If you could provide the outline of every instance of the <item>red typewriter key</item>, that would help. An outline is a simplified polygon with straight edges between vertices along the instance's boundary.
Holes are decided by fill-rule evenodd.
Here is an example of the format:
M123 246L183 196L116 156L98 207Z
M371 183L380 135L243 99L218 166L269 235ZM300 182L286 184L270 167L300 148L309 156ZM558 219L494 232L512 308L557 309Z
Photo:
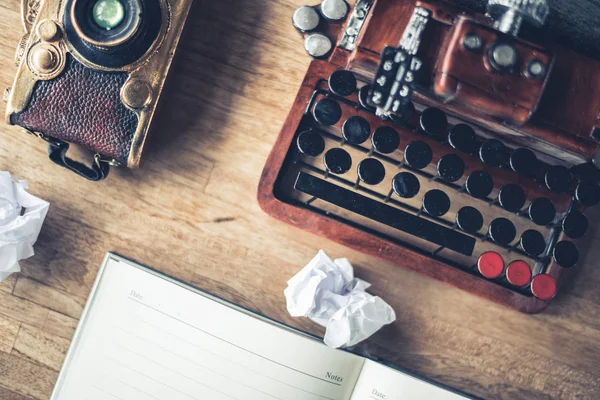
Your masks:
M477 263L477 267L480 273L485 277L489 279L496 279L502 275L505 266L504 261L500 254L490 251L482 254L479 258Z
M547 301L552 299L555 295L557 290L557 286L555 280L550 276L546 274L539 274L534 277L531 283L531 287L532 293L535 297L543 301Z
M524 287L528 285L532 278L532 274L530 266L526 262L518 260L520 261L515 261L509 264L506 271L506 278L509 283L514 286L519 287Z

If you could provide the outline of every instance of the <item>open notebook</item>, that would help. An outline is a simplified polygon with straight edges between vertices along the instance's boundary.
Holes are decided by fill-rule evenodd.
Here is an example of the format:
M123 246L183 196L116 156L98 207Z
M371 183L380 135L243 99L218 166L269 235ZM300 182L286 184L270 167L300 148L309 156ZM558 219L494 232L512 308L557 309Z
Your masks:
M464 397L350 353L331 349L309 336L264 318L120 257L109 253L105 259L50 400L271 400L275 399L300 400L460 399Z

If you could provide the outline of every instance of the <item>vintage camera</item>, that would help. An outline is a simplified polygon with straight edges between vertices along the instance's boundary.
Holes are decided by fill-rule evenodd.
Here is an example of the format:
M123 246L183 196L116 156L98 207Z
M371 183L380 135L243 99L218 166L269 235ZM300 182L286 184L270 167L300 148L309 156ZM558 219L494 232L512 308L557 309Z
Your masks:
M24 0L22 10L25 33L17 50L16 59L18 70L12 89L6 90L7 122L16 125L48 142L50 160L92 181L105 179L110 166L138 167L146 138L191 5L191 0ZM91 168L66 156L70 144L77 144L95 153Z

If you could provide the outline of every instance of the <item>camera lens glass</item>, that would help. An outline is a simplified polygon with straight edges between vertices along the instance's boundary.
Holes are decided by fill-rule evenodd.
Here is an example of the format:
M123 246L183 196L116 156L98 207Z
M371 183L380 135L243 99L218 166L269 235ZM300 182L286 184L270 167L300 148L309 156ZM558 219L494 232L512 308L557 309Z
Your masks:
M68 39L81 56L93 63L107 67L121 67L140 60L158 38L162 28L168 23L168 14L162 14L168 11L165 0L66 0L67 11L63 20Z
M93 8L93 18L95 23L101 28L108 30L118 27L123 21L125 17L125 8L123 4L120 0L97 0Z

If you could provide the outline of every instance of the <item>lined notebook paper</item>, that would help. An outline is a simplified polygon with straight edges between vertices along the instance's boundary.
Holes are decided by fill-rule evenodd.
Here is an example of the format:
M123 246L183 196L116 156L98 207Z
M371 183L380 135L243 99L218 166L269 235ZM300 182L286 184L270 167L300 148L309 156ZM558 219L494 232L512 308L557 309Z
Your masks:
M50 400L261 400L278 399L301 400L457 399L463 397L349 353L331 349L310 337L261 317L117 256L108 254L101 270Z

